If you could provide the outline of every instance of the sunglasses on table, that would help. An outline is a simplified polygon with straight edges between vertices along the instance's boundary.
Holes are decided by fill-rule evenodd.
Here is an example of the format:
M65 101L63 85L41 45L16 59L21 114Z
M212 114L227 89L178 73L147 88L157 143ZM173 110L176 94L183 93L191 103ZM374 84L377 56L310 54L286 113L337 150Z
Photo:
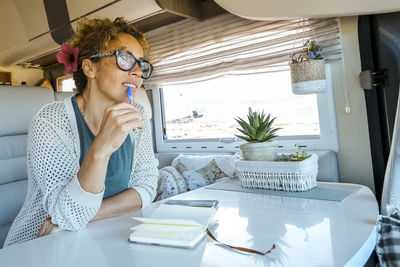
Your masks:
M99 58L105 56L113 56L113 54L116 58L116 63L119 69L123 70L124 71L128 71L132 70L135 66L137 63L142 72L142 76L140 76L144 79L148 79L151 75L153 68L152 64L146 60L140 59L135 58L132 53L128 52L130 51L124 51L118 50L116 51L104 52L90 56L89 59L91 60L95 58Z

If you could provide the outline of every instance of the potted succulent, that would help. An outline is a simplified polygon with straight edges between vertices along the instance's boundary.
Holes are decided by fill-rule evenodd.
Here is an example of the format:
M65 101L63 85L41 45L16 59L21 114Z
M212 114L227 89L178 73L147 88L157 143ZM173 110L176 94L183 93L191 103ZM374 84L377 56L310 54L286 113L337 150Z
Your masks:
M243 154L244 160L257 161L275 161L277 158L277 154L278 142L273 140L273 138L277 137L276 132L282 128L277 128L273 127L273 123L276 118L271 118L270 114L266 115L263 110L261 113L257 112L252 112L250 108L247 117L248 121L243 120L245 119L240 118L234 119L237 121L241 128L237 128L243 135L234 135L248 142L239 146Z
M292 90L294 94L306 94L322 92L326 90L325 64L324 59L322 55L320 45L313 41L305 41L303 52L298 55L292 53L290 57L291 80L292 84Z

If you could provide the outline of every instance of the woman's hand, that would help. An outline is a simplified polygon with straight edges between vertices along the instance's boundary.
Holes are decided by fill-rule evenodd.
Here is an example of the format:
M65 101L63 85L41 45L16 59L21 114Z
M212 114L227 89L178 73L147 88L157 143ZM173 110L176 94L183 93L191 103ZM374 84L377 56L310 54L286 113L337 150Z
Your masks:
M48 217L43 222L41 227L38 232L36 236L37 238L51 234L57 232L62 230L56 225L51 222L51 218L49 217Z
M139 110L135 107L127 103L120 103L110 107L105 110L101 124L93 143L86 155L77 174L80 185L85 191L96 194L103 191L109 159L112 153L118 149L125 140L131 130L144 127L143 118Z
M110 155L120 147L128 135L130 130L138 128L141 129L144 127L143 118L141 114L137 108L127 103L120 103L106 109L104 113L102 122L98 133L94 141L100 150L107 155Z

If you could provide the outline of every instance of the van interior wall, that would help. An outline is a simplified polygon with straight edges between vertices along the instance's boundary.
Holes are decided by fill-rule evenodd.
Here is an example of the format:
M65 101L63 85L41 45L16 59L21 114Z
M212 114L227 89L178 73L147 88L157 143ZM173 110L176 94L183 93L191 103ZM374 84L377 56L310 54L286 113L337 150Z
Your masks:
M363 89L359 86L358 76L361 71L361 65L359 48L358 43L358 16L353 16L349 17L340 17L340 27L344 61L331 64L337 121L338 126L339 142L338 165L340 182L361 184L367 186L374 192L374 183L370 145L365 100ZM345 113L346 101L345 94L348 94L349 104L351 111L350 113ZM153 126L153 143L155 148L154 130ZM152 91L147 91L150 100L151 96Z
M33 86L35 85L43 79L43 70L39 69L31 68L25 68L21 66L17 65L13 66L5 67L0 67L0 71L12 72L12 83L14 86L18 86L22 85L22 82L26 82L27 87L28 86Z
M341 33L344 58L344 65L341 62L332 64L333 78L335 93L336 111L339 135L339 139L340 147L338 155L339 175L341 182L357 183L365 185L374 190L374 183L367 121L365 101L363 90L359 85L358 79L358 75L361 71L360 55L359 52L357 30L358 16L340 18ZM24 80L29 87L35 85L45 77L50 80L55 90L55 77L63 76L63 66L60 65L45 71L37 69L24 68L20 66L0 67L0 71L10 71L13 75L13 85L20 85ZM346 102L344 98L347 93L351 110L350 114L345 113Z
M54 90L57 91L57 78L60 77L65 76L65 68L63 64L56 64L56 65L49 68L47 68L44 70L43 77L46 79L48 79Z
M358 16L352 16L350 17L340 17L340 28L343 51L343 62L340 62L332 64L333 78L333 85L335 97L337 122L338 123L339 145L338 162L340 182L353 183L361 184L367 186L374 192L374 183L371 154L369 136L365 99L363 90L359 84L358 76L361 71L361 67L360 54L358 42ZM346 101L346 93L348 96L348 102L351 109L350 113L345 113Z

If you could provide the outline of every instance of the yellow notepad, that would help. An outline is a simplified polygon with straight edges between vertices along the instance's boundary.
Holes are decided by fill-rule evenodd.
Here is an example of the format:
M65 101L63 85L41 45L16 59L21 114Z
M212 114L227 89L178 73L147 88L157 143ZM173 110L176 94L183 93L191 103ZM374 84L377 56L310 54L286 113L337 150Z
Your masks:
M135 243L148 244L166 246L190 248L195 246L202 240L206 233L206 230L210 222L216 213L216 208L193 207L176 205L168 205L162 204L157 208L149 218L135 217L132 218L142 223L130 229L134 230L130 236L129 241Z

